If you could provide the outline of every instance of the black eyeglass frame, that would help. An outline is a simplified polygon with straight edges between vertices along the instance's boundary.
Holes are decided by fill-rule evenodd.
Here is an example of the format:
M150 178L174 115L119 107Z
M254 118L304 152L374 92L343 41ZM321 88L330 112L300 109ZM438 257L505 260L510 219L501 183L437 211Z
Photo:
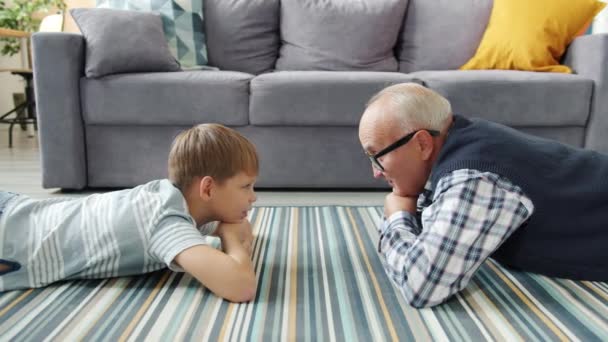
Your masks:
M406 135L388 146L377 153L373 155L366 153L371 162L373 167L381 171L384 171L384 167L383 167L378 159L379 158L408 143L412 139L414 135L420 131L427 131L431 136L435 137L440 135L440 132L436 130L424 129L419 129L421 130L416 130Z

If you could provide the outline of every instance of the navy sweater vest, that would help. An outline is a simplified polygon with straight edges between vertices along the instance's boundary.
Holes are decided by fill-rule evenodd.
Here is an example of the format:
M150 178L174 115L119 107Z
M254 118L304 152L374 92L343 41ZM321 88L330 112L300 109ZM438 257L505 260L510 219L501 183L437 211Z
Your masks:
M551 276L578 279L608 281L608 156L592 151L572 147L550 140L529 135L508 127L480 119L468 119L455 115L454 122L431 173L431 182L434 190L440 178L447 173L459 169L472 169L501 175L520 187L533 202L535 209L533 215L495 251L492 257L507 266Z

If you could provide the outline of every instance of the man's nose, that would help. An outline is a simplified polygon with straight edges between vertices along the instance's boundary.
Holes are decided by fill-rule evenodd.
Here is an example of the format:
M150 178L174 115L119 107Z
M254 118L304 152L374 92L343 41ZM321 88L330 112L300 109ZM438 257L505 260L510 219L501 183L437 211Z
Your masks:
M378 179L379 178L383 178L384 176L383 172L373 167L372 166L373 174L374 178Z

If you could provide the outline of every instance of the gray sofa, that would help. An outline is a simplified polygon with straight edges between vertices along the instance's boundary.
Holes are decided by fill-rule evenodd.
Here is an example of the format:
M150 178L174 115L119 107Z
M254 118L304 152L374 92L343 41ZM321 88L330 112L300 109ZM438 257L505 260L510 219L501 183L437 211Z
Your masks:
M33 36L34 70L43 172L43 186L76 189L87 187L127 187L166 176L166 161L170 143L178 131L199 123L216 122L237 128L257 145L262 160L258 187L277 188L378 188L386 185L372 178L370 166L358 142L357 124L366 102L374 93L391 84L412 81L422 82L447 97L456 113L490 119L534 134L608 153L608 69L606 63L608 35L580 36L570 45L563 61L574 70L575 74L564 74L493 70L461 71L456 70L473 55L482 36L492 7L491 0L436 1L420 0L384 0L370 3L387 3L359 16L350 12L346 18L338 18L329 10L320 11L305 5L319 2L299 0L204 0L204 20L209 64L220 70L119 74L94 79L84 77L85 41L81 35L62 33L40 33Z

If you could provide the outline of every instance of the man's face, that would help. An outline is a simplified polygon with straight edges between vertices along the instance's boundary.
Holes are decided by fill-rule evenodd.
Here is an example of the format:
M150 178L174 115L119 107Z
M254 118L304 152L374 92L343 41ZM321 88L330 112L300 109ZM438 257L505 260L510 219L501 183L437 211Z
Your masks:
M385 154L377 159L383 170L381 170L376 166L371 165L374 178L384 178L393 189L394 193L400 196L416 196L422 191L427 177L425 162L421 157L416 135L414 135L410 141ZM391 116L383 115L378 111L382 110L381 106L371 106L367 109L362 118L359 127L359 138L365 152L369 155L375 155L379 152L411 132L405 132L394 121Z
M253 203L257 200L254 190L254 186L257 176L252 176L242 172L228 179L222 183L216 183L213 192L213 205L214 211L219 220L229 223L236 223L240 222L247 217L248 212L251 208Z

